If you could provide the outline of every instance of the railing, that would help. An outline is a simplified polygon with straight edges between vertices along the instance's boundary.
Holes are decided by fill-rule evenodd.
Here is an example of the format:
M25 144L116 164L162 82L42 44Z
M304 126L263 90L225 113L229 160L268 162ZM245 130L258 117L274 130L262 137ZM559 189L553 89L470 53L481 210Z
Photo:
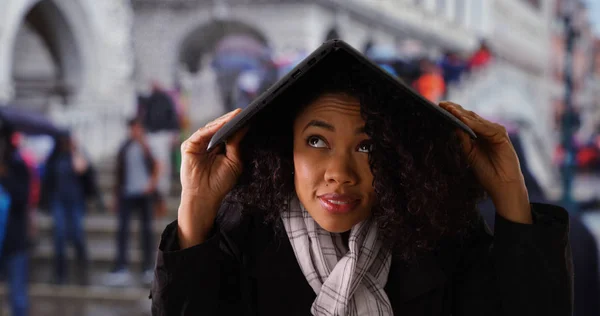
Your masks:
M129 114L122 108L111 106L103 106L99 105L91 106L85 104L77 106L70 106L66 109L61 106L53 106L49 114L57 124L70 130L77 140L95 161L100 161L106 158L116 155L120 143L126 138L127 134L126 121Z

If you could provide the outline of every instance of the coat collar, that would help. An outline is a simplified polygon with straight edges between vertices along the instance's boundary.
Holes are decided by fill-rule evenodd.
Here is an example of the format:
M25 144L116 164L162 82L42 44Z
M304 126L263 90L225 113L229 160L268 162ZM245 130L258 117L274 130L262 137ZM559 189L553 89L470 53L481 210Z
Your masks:
M432 253L428 253L416 257L413 261L408 262L393 258L387 283L385 289L391 302L402 303L411 300L436 288L442 287L446 283L447 279L446 275L440 265L439 258ZM278 235L269 242L259 256L261 274L268 273L273 277L277 275L281 278L286 279L290 281L303 283L300 288L313 292L305 279L297 261L291 245L285 233Z

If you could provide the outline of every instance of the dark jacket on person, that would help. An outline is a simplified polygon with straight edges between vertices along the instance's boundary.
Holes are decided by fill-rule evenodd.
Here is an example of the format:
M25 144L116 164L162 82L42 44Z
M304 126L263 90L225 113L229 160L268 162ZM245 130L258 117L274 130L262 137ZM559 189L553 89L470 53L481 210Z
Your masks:
M58 167L59 160L68 157L72 160L73 155L69 153L62 153L57 146L53 151L46 161L46 170L43 177L40 204L41 208L49 208L52 195L56 193L58 177L63 177L67 175L61 173ZM79 187L71 191L71 195L78 194L82 196L78 197L84 199L100 198L100 191L97 178L97 173L95 168L87 155L84 155L87 162L87 169L81 174L77 174L73 183Z
M4 176L0 176L0 185L6 190L10 197L11 201L2 249L2 253L0 253L0 258L22 251L26 250L28 246L27 239L28 207L30 188L30 177L28 168L23 160L16 152L7 164L7 172Z
M176 109L175 104L170 95L163 91L158 90L153 92L149 97L144 100L137 100L145 103L142 104L142 109L141 114L144 127L150 132L154 132L168 130L179 130L180 126L178 115Z
M495 236L491 233L480 216L469 238L462 240L444 240L437 251L420 255L409 262L393 258L385 290L396 315L493 316L572 315L572 266L568 235L568 215L564 209L552 205L532 204L533 224L518 224L496 215ZM204 243L183 250L179 249L176 221L167 226L162 235L151 294L153 315L310 315L310 309L316 295L304 277L286 234L257 215L240 215L234 221L228 218L242 213L235 207L224 205L221 209L213 231Z
M122 188L125 182L126 171L126 160L125 162L127 151L134 142L134 139L127 139L121 147L118 152L117 158L116 171L116 180L114 188L116 193L116 197L121 197L123 192ZM143 162L149 175L152 174L157 170L156 162L147 144L142 143L141 145L143 152L144 158Z

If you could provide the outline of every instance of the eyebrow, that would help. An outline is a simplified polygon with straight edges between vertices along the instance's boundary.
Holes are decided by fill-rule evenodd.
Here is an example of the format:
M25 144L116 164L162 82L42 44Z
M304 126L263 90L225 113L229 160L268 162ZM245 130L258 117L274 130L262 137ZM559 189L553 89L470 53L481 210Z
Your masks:
M317 120L311 120L305 127L303 131L304 131L310 127L316 127L326 129L330 131L335 131L335 127L332 125L323 121Z
M326 122L319 120L311 120L305 127L303 131L304 131L310 127L316 127L325 129L331 131L335 131L335 127L332 125ZM357 134L364 134L365 132L365 128L366 127L362 126L358 128L357 128L355 132Z

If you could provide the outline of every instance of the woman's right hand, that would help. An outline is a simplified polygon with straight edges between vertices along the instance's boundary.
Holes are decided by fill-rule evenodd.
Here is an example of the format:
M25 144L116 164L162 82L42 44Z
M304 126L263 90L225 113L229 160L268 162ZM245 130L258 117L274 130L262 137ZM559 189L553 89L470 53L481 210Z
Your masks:
M182 249L196 245L203 242L212 228L217 212L224 198L234 186L242 171L242 163L240 158L239 145L245 133L245 130L240 131L227 141L225 153L215 150L207 153L207 147L213 135L226 123L239 113L239 108L209 123L197 131L182 144L181 149L182 156L181 171L182 197L178 213L179 242Z

